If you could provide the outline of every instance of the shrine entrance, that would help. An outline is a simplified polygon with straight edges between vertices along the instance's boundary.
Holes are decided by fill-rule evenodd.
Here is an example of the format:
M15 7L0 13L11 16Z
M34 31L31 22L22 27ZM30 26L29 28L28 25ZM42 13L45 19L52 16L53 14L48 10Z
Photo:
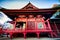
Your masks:
M16 24L16 28L24 29L24 28L26 24L26 22L17 22Z

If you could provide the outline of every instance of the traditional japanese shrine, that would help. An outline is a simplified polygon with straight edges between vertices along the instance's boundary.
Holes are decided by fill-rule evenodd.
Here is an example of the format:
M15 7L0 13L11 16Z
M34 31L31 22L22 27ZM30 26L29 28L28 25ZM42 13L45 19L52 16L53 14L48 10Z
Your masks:
M3 12L9 17L14 20L9 23L13 24L13 27L10 28L4 31L8 34L6 35L10 34L10 38L12 38L12 35L15 33L22 33L25 39L28 32L29 33L35 33L39 39L39 37L41 33L46 33L50 35L52 37L57 37L57 36L56 32L53 31L51 27L50 21L50 17L59 9L52 8L44 9L40 9L36 7L32 4L29 2L26 6L20 9L6 9L0 10Z

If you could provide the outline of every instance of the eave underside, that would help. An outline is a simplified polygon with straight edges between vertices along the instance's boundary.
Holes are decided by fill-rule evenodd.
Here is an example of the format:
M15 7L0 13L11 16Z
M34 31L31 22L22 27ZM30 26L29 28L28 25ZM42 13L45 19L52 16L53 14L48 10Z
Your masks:
M13 19L19 15L30 15L31 14L35 16L36 15L44 15L42 16L46 17L46 19L51 17L57 10L58 9L53 10L55 9L41 9L37 10L0 10L3 12L9 17L12 19Z

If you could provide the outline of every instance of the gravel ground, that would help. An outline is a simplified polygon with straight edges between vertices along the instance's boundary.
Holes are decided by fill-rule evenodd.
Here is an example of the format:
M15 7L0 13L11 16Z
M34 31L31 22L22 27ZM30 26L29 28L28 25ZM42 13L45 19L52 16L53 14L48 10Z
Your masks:
M25 38L27 39L21 38L13 38L12 40L60 40L60 38L38 38L40 39L36 38ZM2 37L4 38L0 38L0 40L11 40L10 38Z

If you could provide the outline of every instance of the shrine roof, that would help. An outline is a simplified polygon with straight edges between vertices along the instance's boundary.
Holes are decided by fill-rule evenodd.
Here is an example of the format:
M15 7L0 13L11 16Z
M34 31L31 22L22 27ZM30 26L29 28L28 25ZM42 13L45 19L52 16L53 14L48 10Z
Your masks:
M0 11L7 12L44 12L55 11L59 9L60 9L60 8L50 8L40 9L35 6L31 3L29 2L27 5L20 9L6 9L4 8L0 9Z

